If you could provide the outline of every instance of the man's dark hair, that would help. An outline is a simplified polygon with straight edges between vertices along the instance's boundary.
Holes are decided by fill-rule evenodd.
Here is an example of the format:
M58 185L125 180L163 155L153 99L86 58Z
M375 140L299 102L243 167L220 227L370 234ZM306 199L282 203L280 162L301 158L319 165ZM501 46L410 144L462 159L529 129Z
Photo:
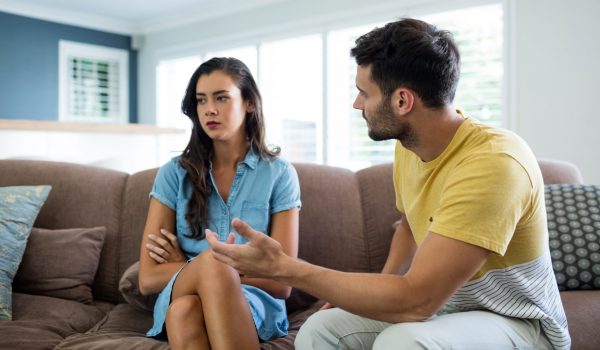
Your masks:
M451 33L443 30L438 30L435 26L419 20L408 18L386 24L384 27L374 29L358 38L355 47L351 49L351 56L355 58L358 65L371 65L371 78L381 89L385 97L389 97L397 88L405 87L414 91L428 108L441 108L453 101L460 74L460 56Z

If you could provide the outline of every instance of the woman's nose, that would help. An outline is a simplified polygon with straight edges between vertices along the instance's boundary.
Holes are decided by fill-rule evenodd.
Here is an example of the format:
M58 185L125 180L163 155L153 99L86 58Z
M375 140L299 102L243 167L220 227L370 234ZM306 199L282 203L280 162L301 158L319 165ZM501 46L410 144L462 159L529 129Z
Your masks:
M217 115L218 113L217 109L216 109L214 104L211 102L207 102L205 106L206 110L205 112L205 116Z

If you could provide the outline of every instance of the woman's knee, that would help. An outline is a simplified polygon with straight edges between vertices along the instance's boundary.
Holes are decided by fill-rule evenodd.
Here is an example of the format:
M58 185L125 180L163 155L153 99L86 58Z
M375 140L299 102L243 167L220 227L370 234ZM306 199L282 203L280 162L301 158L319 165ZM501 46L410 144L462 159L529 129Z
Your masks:
M187 295L175 299L172 301L167 310L166 319L167 324L177 325L178 324L187 323L194 319L196 323L198 319L203 320L202 304L200 298L196 295Z
M212 285L220 283L224 283L229 284L233 282L239 284L240 279L238 273L231 267L216 260L210 251L206 251L197 256L192 262L195 266L196 271L202 282L207 282Z

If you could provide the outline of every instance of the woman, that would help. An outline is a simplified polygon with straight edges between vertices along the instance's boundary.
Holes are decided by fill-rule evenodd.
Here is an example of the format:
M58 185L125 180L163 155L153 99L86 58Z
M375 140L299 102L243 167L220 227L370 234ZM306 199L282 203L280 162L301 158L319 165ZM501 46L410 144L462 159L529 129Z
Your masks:
M284 299L290 295L291 287L269 280L240 276L234 269L213 259L204 235L205 229L217 232L221 240L226 240L232 230L231 220L239 217L260 232L266 232L283 246L287 254L297 255L300 196L297 174L289 163L278 157L279 149L269 150L264 141L264 125L260 93L248 68L239 60L232 58L214 58L199 66L190 79L182 104L182 110L193 122L192 136L182 155L174 158L159 169L150 197L151 201L141 247L139 283L142 294L160 293L154 308L154 324L147 335L168 340L172 349L259 349L259 342L287 335L287 319ZM235 243L242 243L246 240L235 233Z

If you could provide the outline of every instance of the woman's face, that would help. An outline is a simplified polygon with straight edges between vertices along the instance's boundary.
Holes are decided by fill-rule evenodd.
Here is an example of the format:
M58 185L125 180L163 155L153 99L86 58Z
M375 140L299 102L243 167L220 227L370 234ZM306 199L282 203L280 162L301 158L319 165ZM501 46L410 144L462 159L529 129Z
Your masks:
M237 139L245 139L245 116L248 112L252 112L252 106L247 102L243 100L240 89L236 85L231 77L222 71L216 70L210 74L200 76L196 84L197 112L201 126L205 133L214 141L229 141Z

